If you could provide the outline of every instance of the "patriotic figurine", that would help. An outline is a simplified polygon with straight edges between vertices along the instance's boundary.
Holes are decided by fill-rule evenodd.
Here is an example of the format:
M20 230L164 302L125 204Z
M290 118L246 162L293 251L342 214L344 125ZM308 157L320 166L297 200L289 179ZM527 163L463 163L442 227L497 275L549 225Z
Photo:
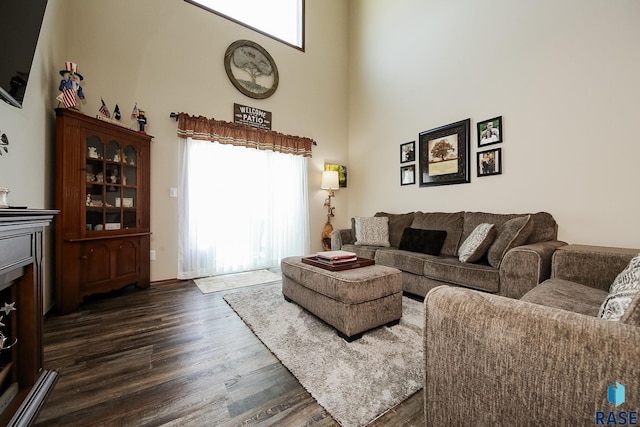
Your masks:
M78 99L84 99L85 97L79 82L83 80L83 76L77 72L77 64L72 62L67 61L65 64L65 69L60 71L60 73L63 77L58 88L62 93L57 98L58 101L63 103L64 108L71 108L78 109Z
M146 134L145 128L147 124L147 119L145 113L145 111L141 110L139 110L139 115L138 113L137 119L139 127L139 132L145 134Z

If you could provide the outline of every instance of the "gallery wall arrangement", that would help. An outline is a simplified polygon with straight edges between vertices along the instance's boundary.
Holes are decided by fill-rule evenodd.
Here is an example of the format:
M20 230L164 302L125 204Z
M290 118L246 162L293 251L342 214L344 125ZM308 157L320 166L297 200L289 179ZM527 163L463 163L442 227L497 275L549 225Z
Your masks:
M467 183L471 182L470 171L471 156L470 151L470 118L426 131L420 132L417 146L416 141L412 141L400 144L400 186L416 184L416 166L414 162L418 159L418 174L420 187L425 187L454 184ZM502 143L504 139L502 116L497 116L477 123L477 148L476 153L477 177L482 177L502 174L502 147L493 146ZM419 151L416 157L417 147Z

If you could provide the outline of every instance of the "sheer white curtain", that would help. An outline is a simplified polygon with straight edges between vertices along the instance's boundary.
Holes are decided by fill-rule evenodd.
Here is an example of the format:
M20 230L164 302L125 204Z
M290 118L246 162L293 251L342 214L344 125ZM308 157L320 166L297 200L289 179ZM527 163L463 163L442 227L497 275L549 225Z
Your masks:
M181 152L180 160L179 223L179 255L178 278L185 279L278 266L282 257L307 254L310 248L308 216L307 173L307 157L198 140L180 138Z

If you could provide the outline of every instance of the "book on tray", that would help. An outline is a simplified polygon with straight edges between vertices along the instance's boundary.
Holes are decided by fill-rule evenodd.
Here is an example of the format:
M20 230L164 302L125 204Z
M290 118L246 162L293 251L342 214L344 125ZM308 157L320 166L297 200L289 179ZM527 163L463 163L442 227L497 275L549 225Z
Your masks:
M357 261L357 256L355 253L346 251L325 251L316 253L316 258L318 261L325 262L332 264L342 264Z

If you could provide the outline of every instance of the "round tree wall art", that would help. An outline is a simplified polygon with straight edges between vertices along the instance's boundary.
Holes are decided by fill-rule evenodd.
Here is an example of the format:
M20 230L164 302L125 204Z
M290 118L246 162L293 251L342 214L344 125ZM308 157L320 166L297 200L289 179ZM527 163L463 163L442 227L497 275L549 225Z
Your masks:
M230 45L225 52L224 63L226 72L233 85L242 93L249 97L256 99L262 99L270 97L276 91L279 81L279 77L277 68L275 62L268 52L262 47L256 43L248 40L238 40Z

